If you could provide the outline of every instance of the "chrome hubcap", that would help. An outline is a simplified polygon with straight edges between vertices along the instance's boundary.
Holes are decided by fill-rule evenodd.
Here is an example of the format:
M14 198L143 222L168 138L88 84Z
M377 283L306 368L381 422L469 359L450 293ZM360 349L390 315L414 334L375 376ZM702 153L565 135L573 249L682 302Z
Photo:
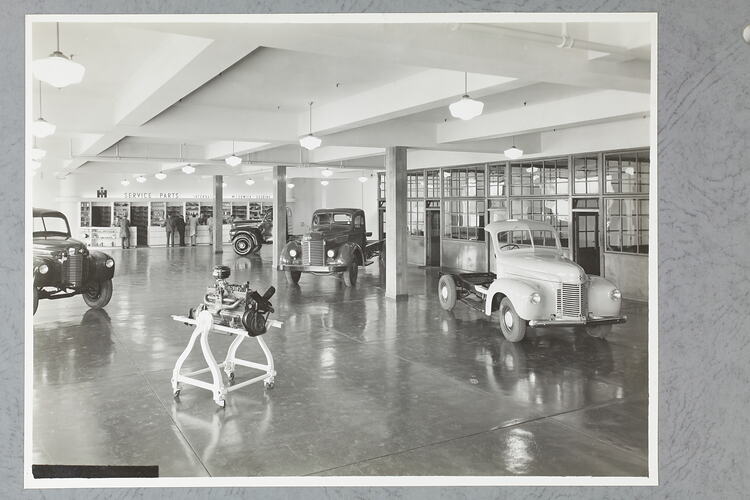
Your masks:
M505 323L508 328L512 328L513 326L513 316L510 310L506 310L503 317Z
M441 289L441 295L443 299L447 299L448 295L448 288L445 286L444 285Z

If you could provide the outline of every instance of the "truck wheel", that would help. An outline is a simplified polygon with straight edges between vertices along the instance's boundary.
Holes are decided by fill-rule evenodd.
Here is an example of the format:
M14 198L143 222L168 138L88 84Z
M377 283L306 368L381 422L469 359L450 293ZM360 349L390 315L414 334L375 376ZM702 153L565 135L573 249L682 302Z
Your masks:
M349 265L348 269L343 274L343 278L345 286L350 287L354 286L356 284L358 273L358 263L355 256L353 261Z
M253 243L250 237L246 235L240 235L234 239L232 243L234 250L237 255L244 256L248 254L252 251L253 247Z
M379 258L378 256L379 262L379 270L381 275L385 275L386 265L386 256L385 245L383 245L380 251Z
M39 297L38 296L38 289L34 286L33 293L33 314L35 314L38 308Z
M441 307L448 312L453 309L456 303L457 293L455 281L451 275L442 275L439 281L438 288L438 294Z
M262 244L254 234L252 237L252 248L250 252L251 253L255 254L259 253L260 250L262 246Z
M285 275L286 277L287 283L292 284L298 284L299 281L301 276L301 271L285 271Z
M505 296L501 301L499 310L500 312L500 324L501 330L505 338L511 342L519 342L524 338L527 326L527 322L519 317L513 306L511 301Z
M91 308L100 309L106 306L109 302L112 296L113 290L112 280L108 279L94 284L91 290L83 293L83 298L86 304Z
M586 326L585 330L588 335L592 337L601 339L605 339L611 334L612 330L612 324L606 324L604 325L600 325Z

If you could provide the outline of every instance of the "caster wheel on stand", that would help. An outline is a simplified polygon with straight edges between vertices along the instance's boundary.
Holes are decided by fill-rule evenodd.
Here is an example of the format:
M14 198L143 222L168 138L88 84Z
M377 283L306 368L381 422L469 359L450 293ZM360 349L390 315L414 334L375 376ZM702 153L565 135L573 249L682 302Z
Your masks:
M234 372L231 372L227 374L228 378L230 382L234 382L235 378L235 376Z
M179 389L178 389L173 392L173 396L175 399L179 398L181 390Z
M264 388L270 390L274 388L274 380L270 379L272 380L265 380L264 383Z

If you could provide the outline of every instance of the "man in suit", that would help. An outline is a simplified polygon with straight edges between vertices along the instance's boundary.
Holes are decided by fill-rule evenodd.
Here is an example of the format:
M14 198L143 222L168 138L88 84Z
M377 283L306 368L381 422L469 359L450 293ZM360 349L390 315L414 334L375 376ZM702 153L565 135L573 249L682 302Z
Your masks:
M174 231L175 233L174 220L173 215L167 215L165 218L165 227L167 238L167 246L174 246Z
M190 239L190 246L196 246L197 238L198 217L194 214L189 216L188 223L189 232L188 232Z
M175 226L179 235L180 242L180 246L185 247L185 228L186 224L184 219L182 215L178 214L176 217Z
M121 239L122 243L122 249L130 248L130 235L129 230L131 225L130 222L126 216L120 217L119 224L120 230L119 235Z

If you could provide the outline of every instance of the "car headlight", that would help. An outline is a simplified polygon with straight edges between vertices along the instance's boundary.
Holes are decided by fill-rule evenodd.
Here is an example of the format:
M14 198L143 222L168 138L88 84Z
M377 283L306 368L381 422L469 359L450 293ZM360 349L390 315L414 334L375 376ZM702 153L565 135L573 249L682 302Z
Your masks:
M293 258L297 256L297 251L295 249L291 249L290 251L289 249L289 256Z
M616 301L617 301L621 299L621 294L620 290L615 288L610 292L610 296L611 300Z
M333 249L329 249L327 252L327 256L330 258L333 258L335 255L335 251Z
M48 266L45 264L43 264L39 266L38 270L40 274L47 274L49 270Z
M105 262L105 267L110 268L112 268L114 265L114 260L110 258L108 258Z
M530 302L534 304L539 304L541 301L541 295L537 292L533 292L530 296Z

